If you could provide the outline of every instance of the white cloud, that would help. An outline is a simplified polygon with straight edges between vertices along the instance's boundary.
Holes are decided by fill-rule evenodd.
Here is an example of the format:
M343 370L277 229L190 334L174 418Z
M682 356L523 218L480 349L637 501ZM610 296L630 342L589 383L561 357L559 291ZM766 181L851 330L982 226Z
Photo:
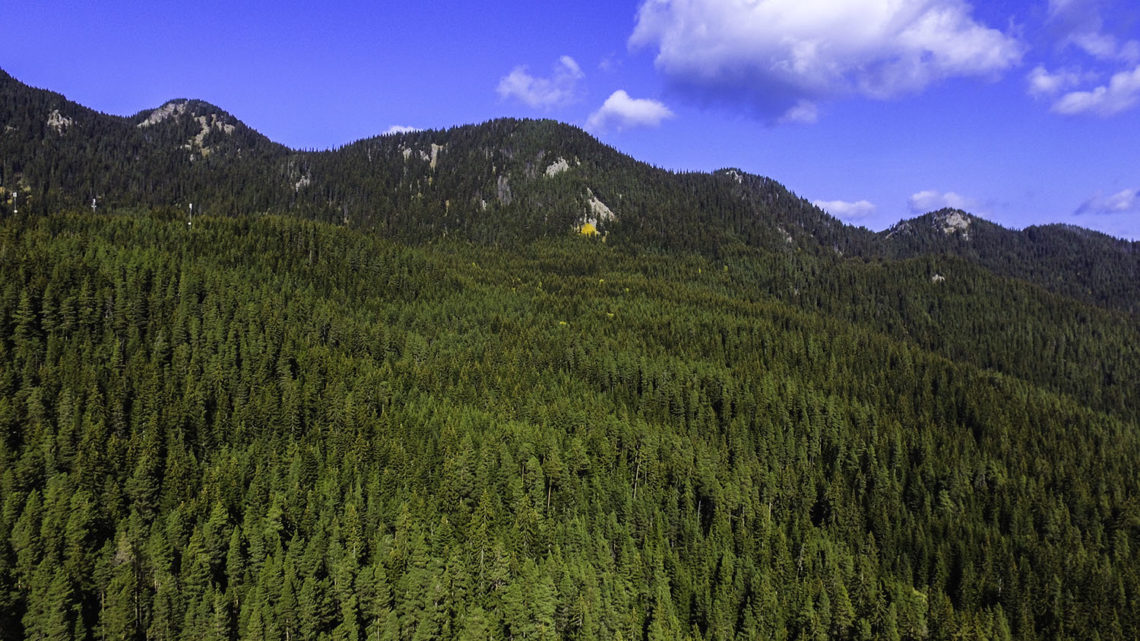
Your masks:
M1121 20L1105 21L1103 13L1113 4L1113 0L1049 0L1048 24L1057 32L1058 44L1062 49L1072 47L1086 54L1083 63L1087 68L1075 68L1063 73L1050 74L1042 67L1035 68L1029 77L1031 94L1038 97L1067 91L1052 103L1051 111L1064 115L1090 115L1108 118L1128 110L1140 104L1140 40L1119 38L1108 30L1110 26L1120 28ZM1106 84L1102 79L1114 71ZM1084 86L1081 90L1069 91Z
M681 88L692 90L703 98L744 104L765 117L777 119L802 101L853 94L882 99L921 89L945 77L995 75L1019 63L1024 47L1019 41L972 19L970 5L964 0L761 0L748 1L702 0L646 0L641 6L630 42L633 47L651 46L657 49L656 66Z
M501 79L497 87L497 92L501 98L515 98L534 108L547 108L572 102L577 95L579 81L585 76L576 60L564 54L555 64L550 77L536 77L529 74L525 66L517 66L506 76Z
M812 204L821 209L836 217L847 220L855 220L864 218L874 213L877 209L875 205L869 201L865 200L854 202L839 200L828 201L816 200Z
M1076 210L1075 215L1083 215L1087 214L1102 215L1140 214L1140 189L1126 189L1109 196L1096 196L1086 201Z
M1076 33L1071 35L1069 41L1093 57L1101 60L1112 61L1116 60L1128 62L1135 62L1140 55L1140 43L1135 40L1129 40L1119 44L1115 37L1098 31Z
M908 203L911 213L920 214L945 208L950 208L964 210L977 210L977 203L972 200L954 192L943 192L932 190L926 190L915 193L909 198Z
M1072 70L1062 70L1052 74L1042 65L1038 65L1027 76L1030 95L1035 97L1052 96L1079 85L1082 79L1082 74Z
M1100 9L1107 3L1103 0L1051 0L1049 4L1049 22L1063 32L1062 44L1074 46L1094 58L1103 61L1120 61L1132 64L1140 61L1140 41L1133 39L1121 41L1115 36L1104 31L1105 22Z
M1097 195L1089 199L1073 212L1072 222L1084 226L1090 226L1120 237L1140 241L1137 228L1137 221L1140 221L1140 189L1131 188L1106 196Z
M589 116L586 125L587 129L596 130L604 129L610 126L615 126L619 129L641 126L657 126L664 120L674 116L673 112L661 102L649 99L639 99L631 98L625 90L619 90L611 94L600 108Z
M412 133L422 131L422 129L416 127L400 125L393 125L384 131L382 135L387 135L407 133Z
M797 104L787 110L779 119L780 124L813 124L818 121L819 113L818 106L813 102L806 100L800 100Z
M1107 85L1102 85L1088 91L1076 91L1068 93L1057 100L1052 107L1053 112L1064 115L1081 115L1086 114L1104 117L1110 117L1135 107L1140 101L1140 65L1130 71L1124 71L1114 74Z

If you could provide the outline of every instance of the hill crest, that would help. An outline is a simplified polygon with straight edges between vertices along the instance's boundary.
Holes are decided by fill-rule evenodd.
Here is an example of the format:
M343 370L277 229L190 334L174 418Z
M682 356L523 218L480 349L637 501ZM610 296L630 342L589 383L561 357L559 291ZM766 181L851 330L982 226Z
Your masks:
M503 244L571 233L589 224L609 241L633 247L689 251L715 255L733 251L804 251L812 254L877 259L953 253L1001 274L1021 278L1086 301L1135 311L1140 303L1140 254L1135 243L1052 225L1013 232L962 210L941 210L903 221L879 234L843 223L770 178L727 167L710 173L669 171L641 162L604 144L580 128L555 121L506 118L448 128L376 135L327 151L296 151L271 141L223 109L201 100L178 99L128 117L104 115L47 90L30 88L0 70L0 186L19 195L21 212L42 214L65 209L87 208L93 200L108 208L184 209L192 201L200 211L231 215L273 212L353 225L412 242L459 235L474 242ZM16 210L11 196L0 200L0 209Z

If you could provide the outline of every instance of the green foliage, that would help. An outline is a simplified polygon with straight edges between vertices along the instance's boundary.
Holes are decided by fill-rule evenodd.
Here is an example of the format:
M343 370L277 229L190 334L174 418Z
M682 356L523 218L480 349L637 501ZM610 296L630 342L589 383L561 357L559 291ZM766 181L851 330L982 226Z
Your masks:
M191 225L195 216L241 216L253 212L270 212L368 230L405 242L430 243L459 239L492 246L518 248L539 239L560 238L590 221L606 243L642 251L682 251L724 260L741 251L764 249L791 263L840 257L874 260L955 255L996 274L1022 279L1079 301L1140 314L1140 245L1082 229L1056 225L1012 231L973 217L965 233L945 233L944 216L966 214L949 210L923 215L879 234L843 224L774 180L728 168L712 173L672 172L647 165L602 144L580 129L550 120L499 119L476 125L372 137L329 151L290 150L263 137L220 108L198 100L178 100L128 118L97 113L51 92L27 87L0 70L0 217L78 210L101 213L131 208ZM615 216L597 214L599 202ZM587 268L578 258L567 268Z
M706 255L645 253L570 235L501 249L458 241L411 247L342 227L287 218L196 218L193 227L159 214L10 218L0 228L0 639L774 639L1135 638L1140 634L1140 545L1137 327L1130 317L1068 300L951 258L878 262L749 250L715 260Z

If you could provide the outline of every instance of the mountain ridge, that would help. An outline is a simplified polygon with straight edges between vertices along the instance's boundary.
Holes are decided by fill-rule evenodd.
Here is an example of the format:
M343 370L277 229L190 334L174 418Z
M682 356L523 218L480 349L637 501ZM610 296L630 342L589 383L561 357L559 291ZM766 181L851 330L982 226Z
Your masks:
M295 152L239 130L239 121L211 104L179 99L124 119L103 119L9 83L0 87L0 181L20 196L0 202L0 641L31 639L560 639L737 640L1140 639L1140 322L1128 312L1131 245L1058 225L1013 232L959 210L932 211L879 233L844 225L771 179L728 168L709 173L663 171L611 149L582 131L553 121L501 120L438 131L368 138L327 152Z
M674 172L645 163L606 145L578 127L555 121L505 118L441 129L376 135L323 151L295 151L269 139L221 108L204 101L180 98L129 116L106 115L68 100L62 94L26 86L0 69L0 184L5 190L0 210L40 213L89 207L188 210L234 215L274 212L372 229L381 234L413 242L456 235L476 242L509 243L568 233L588 225L612 243L719 255L736 247L875 260L946 254L961 256L999 274L1030 281L1067 296L1135 313L1140 306L1140 244L1091 231L1046 225L1013 231L962 210L941 210L901 221L880 233L847 224L800 197L774 179L731 168L707 172Z

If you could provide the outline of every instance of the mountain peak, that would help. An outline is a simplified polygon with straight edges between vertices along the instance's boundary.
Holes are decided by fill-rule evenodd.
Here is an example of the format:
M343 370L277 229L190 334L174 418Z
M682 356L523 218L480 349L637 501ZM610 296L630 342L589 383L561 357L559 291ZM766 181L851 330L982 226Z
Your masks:
M908 219L902 220L891 227L884 232L885 239L897 236L926 236L931 230L935 238L955 236L965 241L969 241L971 237L971 228L976 227L978 223L988 222L963 210L954 208L945 208Z
M170 120L178 121L185 117L196 119L201 124L208 122L210 127L221 130L228 134L232 133L241 123L235 118L223 110L209 103L200 100L176 99L165 103L160 107L149 112L136 126L140 129L154 126Z
M943 233L948 235L956 233L960 234L964 240L969 240L969 229L974 219L970 214L958 209L942 209L932 214L931 217L936 227L940 229Z
M725 168L714 171L713 174L726 176L734 180L739 184L742 184L747 173L737 168Z
M189 101L185 99L178 99L169 101L160 107L150 112L144 120L135 125L140 128L144 128L156 125L172 118L177 118L186 113Z
M721 255L741 249L825 254L830 257L897 258L953 254L982 265L995 272L1036 282L1061 293L1130 311L1136 308L1140 245L1056 227L1011 231L960 209L943 209L901 222L882 234L846 225L773 179L728 166L711 173L670 171L641 162L608 146L578 127L553 120L505 118L480 123L361 139L337 149L318 152L292 150L270 141L219 107L200 100L180 98L126 118L98 113L49 91L31 88L3 73L0 80L0 159L18 159L15 164L0 163L0 187L29 190L27 199L21 195L20 212L44 213L88 205L94 194L105 207L180 208L192 201L198 211L236 215L252 212L287 213L373 229L387 236L418 241L457 235L474 241L528 240L567 233L590 222L614 244ZM0 201L0 211L16 207Z
M140 134L162 146L172 146L188 151L195 157L204 157L216 152L233 153L256 148L280 147L251 129L235 117L221 108L203 100L181 98L168 101L156 109L142 111L127 120Z

